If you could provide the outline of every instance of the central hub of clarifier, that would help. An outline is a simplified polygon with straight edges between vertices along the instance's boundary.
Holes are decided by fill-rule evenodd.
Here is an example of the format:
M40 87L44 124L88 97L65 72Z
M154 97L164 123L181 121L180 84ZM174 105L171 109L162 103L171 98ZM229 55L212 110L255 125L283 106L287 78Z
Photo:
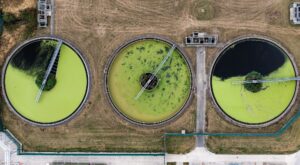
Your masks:
M245 89L249 91L254 93L258 92L262 89L263 85L261 82L257 82L259 83L245 83L244 85ZM249 73L246 76L245 81L257 80L259 80L257 81L262 80L263 76L259 72L253 71Z
M142 73L140 80L142 88L143 87L147 90L151 90L155 88L158 84L158 80L157 76L153 75L155 74L149 73L144 73L143 75ZM151 80L150 81L150 82L147 81Z

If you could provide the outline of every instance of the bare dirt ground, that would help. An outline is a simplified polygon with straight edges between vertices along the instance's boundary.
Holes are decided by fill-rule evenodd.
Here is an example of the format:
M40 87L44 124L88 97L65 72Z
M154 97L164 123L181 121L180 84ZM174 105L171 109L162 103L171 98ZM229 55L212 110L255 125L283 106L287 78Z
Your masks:
M3 7L4 5L3 11L6 12L14 13L18 15L19 14L21 10L28 8L35 8L36 6L36 1L34 0L2 0L3 2Z
M6 57L9 52L10 49L14 47L16 43L18 43L21 39L19 34L23 32L25 27L23 26L22 26L13 31L14 32L9 32L5 30L4 31L1 37L0 44L0 63L3 64Z
M70 1L56 0L55 34L73 42L85 54L91 67L92 79L92 94L83 112L76 118L67 124L51 128L43 128L33 127L22 121L5 108L3 112L5 124L23 143L25 150L30 151L147 151L155 152L163 150L162 136L164 132L180 132L183 128L190 132L195 131L195 113L196 103L195 99L183 115L176 121L163 128L140 128L129 124L118 117L113 111L107 100L103 89L104 77L103 70L107 61L113 50L125 41L137 35L151 33L167 36L178 43L182 43L183 37L195 30L219 33L220 42L224 43L231 39L242 35L257 34L272 37L283 45L295 56L296 62L300 67L300 49L299 45L300 27L290 26L289 21L288 6L291 1L285 0L222 0L206 0L209 5L205 4L201 12L209 11L214 13L203 14L209 19L200 20L199 13L193 11L195 5L199 4L197 0L84 0L74 0ZM288 152L295 151L300 145L300 120L280 138L218 138L208 137L207 146L214 152L242 153L253 152ZM263 130L247 130L236 127L228 123L218 116L208 96L207 107L207 132L242 131L259 131L270 132L280 127L282 123ZM194 138L180 140L176 138L168 141L168 150L172 152L186 152L194 147ZM207 51L207 73L219 49L210 47ZM195 70L195 50L191 48L185 48ZM291 112L287 118L293 114ZM209 7L208 11L205 6Z

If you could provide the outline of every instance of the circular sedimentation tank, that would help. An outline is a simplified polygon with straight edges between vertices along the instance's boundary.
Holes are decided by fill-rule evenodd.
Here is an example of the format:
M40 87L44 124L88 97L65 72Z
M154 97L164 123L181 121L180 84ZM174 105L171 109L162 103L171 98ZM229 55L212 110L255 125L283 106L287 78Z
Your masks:
M58 55L53 66L49 77L39 100L37 98L44 76L53 55L60 39L52 37L40 37L26 41L14 49L8 58L3 69L2 80L3 89L2 89L4 97L10 109L18 115L18 116L34 125L43 126L51 126L60 124L69 120L78 114L86 100L89 92L89 73L87 64L79 51L71 44L63 40L61 47L58 50Z
M249 80L274 80L284 78L289 78L297 76L297 72L294 63L285 49L277 43L269 39L262 37L242 37L228 44L220 53L213 65L210 80L211 92L218 111L227 120L239 126L252 127L262 127L270 125L281 119L289 110L294 101L297 90L297 81L251 83L247 84L241 82Z
M172 49L173 42L164 38L151 36L149 37L143 36L132 39L121 46L114 52L107 66L107 73L105 74L106 86L108 97L116 112L128 121L135 124L146 126L155 126L164 124L176 118L185 108L187 106L191 96L192 83L192 72L188 61L183 52L177 45L173 52ZM155 73L158 67L161 67L157 73ZM169 53L170 57L166 57Z

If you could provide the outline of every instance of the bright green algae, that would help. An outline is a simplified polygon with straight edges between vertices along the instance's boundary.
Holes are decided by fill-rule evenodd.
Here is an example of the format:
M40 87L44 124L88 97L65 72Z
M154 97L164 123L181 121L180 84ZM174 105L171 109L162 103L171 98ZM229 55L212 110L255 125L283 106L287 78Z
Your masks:
M245 123L256 124L263 123L271 120L275 118L285 111L288 106L293 98L295 92L296 82L292 81L280 83L263 83L263 90L256 93L251 92L246 90L242 84L236 85L231 82L237 81L244 80L246 76L235 77L227 79L223 81L219 78L213 75L212 80L212 86L213 94L218 104L225 113L234 119ZM269 79L289 77L295 77L295 72L291 61L287 59L283 66L279 68L264 78L265 79Z
M153 73L156 68L167 54L171 46L163 41L158 41L151 39L146 39L148 40L137 41L120 51L116 58L114 60L110 67L108 78L108 87L113 103L115 104L119 111L129 118L138 122L151 123L160 122L169 119L182 109L189 96L191 85L191 75L189 67L183 56L176 49L166 62L157 76L159 79L158 85L150 91L146 91L136 100L134 99L141 89L140 79L142 74L147 73Z
M49 91L44 91L40 100L37 104L35 99L39 89L35 83L35 77L13 67L9 63L5 76L5 89L9 100L16 111L24 117L34 122L45 123L53 123L64 119L76 111L85 96L87 87L87 75L85 67L79 56L72 49L65 45L62 45L60 52L59 60L56 77L57 79L57 83L54 88Z

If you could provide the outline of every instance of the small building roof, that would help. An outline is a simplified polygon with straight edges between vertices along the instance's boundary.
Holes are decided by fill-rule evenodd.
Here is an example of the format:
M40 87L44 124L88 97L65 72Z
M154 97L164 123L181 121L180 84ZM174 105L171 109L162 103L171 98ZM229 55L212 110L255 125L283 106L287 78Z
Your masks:
M291 4L290 11L290 20L295 24L300 24L300 2L295 2Z
M50 16L51 16L52 9L51 2L50 0L38 0L38 14L37 19L39 27L47 27L47 17Z
M217 43L218 39L218 35L214 34L209 34L201 32L193 32L191 35L186 37L185 40L185 45L188 46L215 46Z

